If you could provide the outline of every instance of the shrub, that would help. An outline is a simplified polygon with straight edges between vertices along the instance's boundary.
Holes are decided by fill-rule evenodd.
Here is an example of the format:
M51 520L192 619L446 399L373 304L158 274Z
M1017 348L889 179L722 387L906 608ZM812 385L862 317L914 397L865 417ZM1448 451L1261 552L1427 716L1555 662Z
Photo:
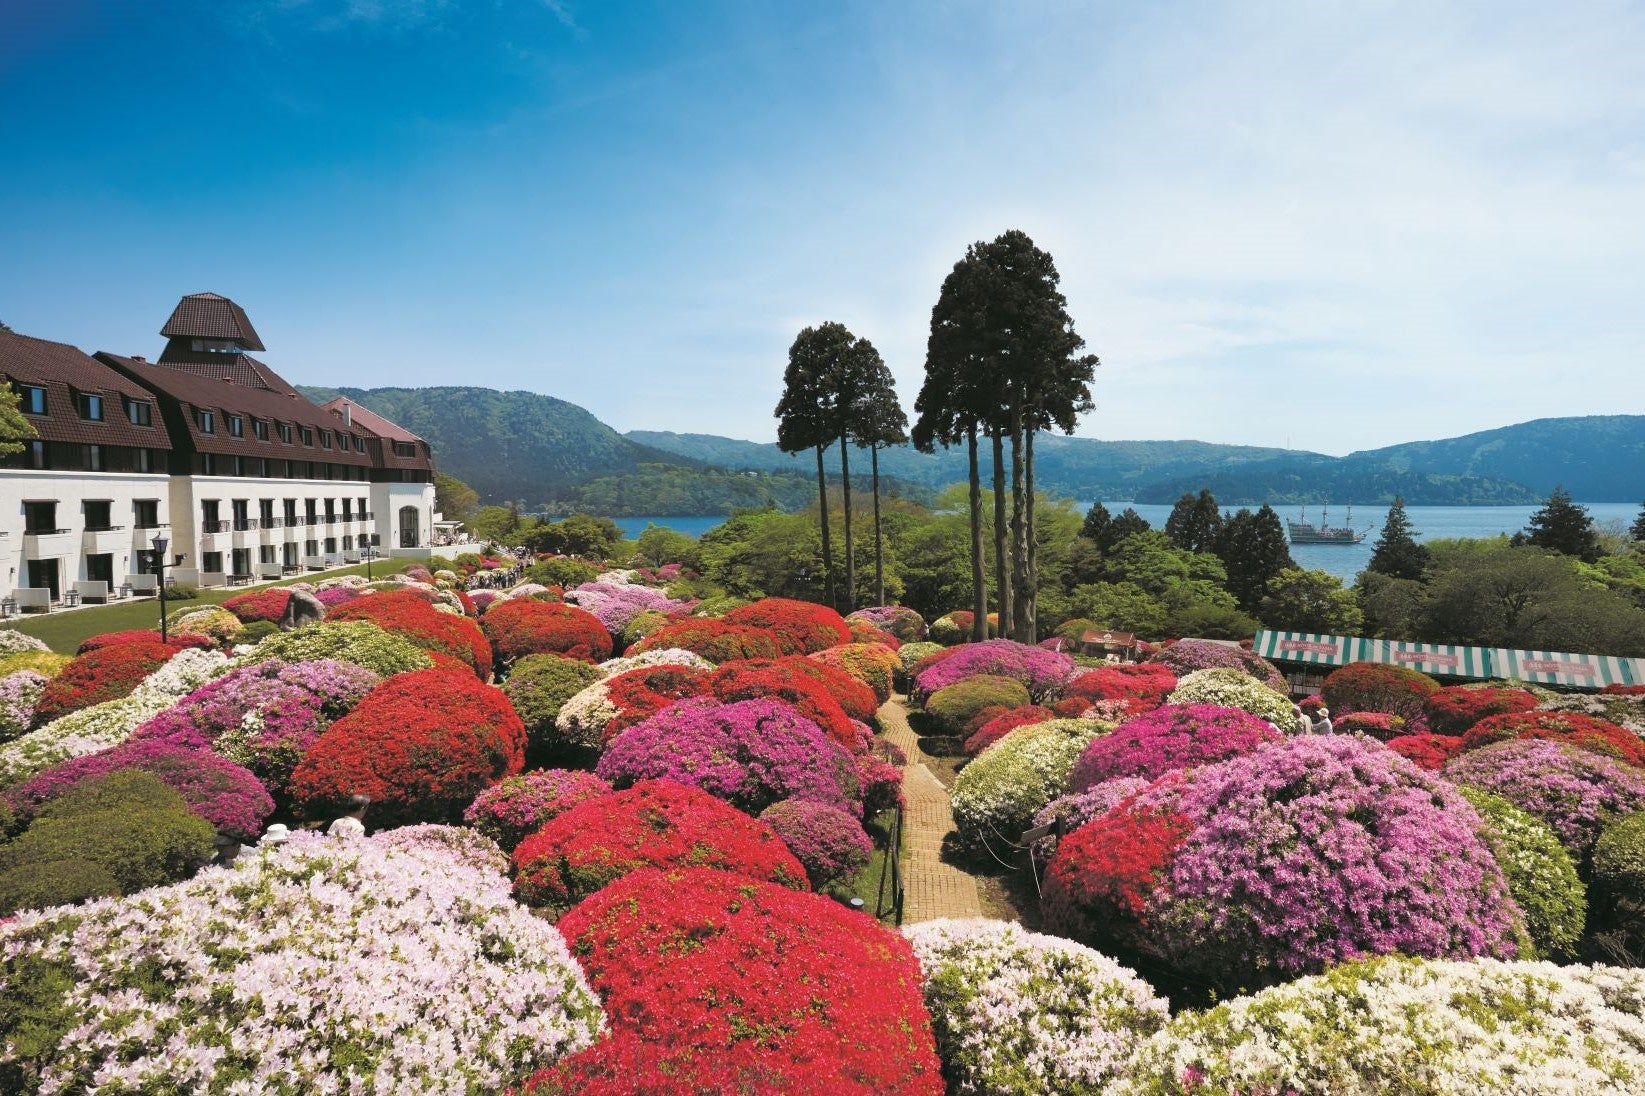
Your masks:
M853 878L869 863L874 846L857 818L836 808L806 800L783 800L768 806L758 817L772 829L803 867L812 887L819 890L832 883Z
M467 827L436 824L418 824L381 831L370 839L382 849L396 849L433 850L468 868L487 874L504 874L510 869L510 859L492 839Z
M1068 698L1077 698L1092 702L1135 699L1142 701L1149 707L1156 707L1165 702L1165 696L1177 686L1177 678L1168 667L1158 663L1139 663L1104 666L1077 673L1064 687L1063 695Z
M1426 698L1425 711L1429 728L1434 734L1460 735L1488 716L1527 711L1538 707L1538 699L1524 690L1504 687L1450 686L1436 689Z
M525 598L510 598L492 606L481 619L481 628L492 643L498 661L505 665L532 654L552 653L597 663L612 654L612 636L593 614L577 607Z
M506 852L512 852L523 839L560 814L581 802L613 791L607 782L590 773L572 770L547 769L530 771L508 778L482 791L464 812L464 822L494 841Z
M1056 713L1049 709L1035 705L1025 705L1007 709L983 722L979 728L964 741L963 748L967 754L973 756L979 754L1018 728L1044 722L1056 717Z
M857 743L857 734L841 704L817 678L803 671L804 659L746 660L726 664L717 669L707 681L708 692L722 701L769 700L782 702L819 727L835 742L848 750L855 750Z
M1462 750L1462 738L1426 733L1402 735L1388 739L1385 743L1390 749L1418 765L1422 769L1433 772L1440 772L1451 758Z
M1138 1042L1167 1024L1168 1007L1135 972L1086 947L1067 940L1025 931L1013 922L939 919L904 928L923 972L923 990L950 1093L960 1096L1001 1096L1051 1093L1099 1096L1121 1072Z
M1600 692L1596 693L1557 694L1551 697L1538 695L1540 709L1550 711L1567 711L1596 717L1621 726L1637 735L1645 736L1645 694Z
M612 636L623 635L633 622L644 614L659 615L665 618L689 612L696 602L670 599L663 591L632 582L595 581L567 590L564 600L593 614Z
M1639 810L1611 822L1602 832L1594 845L1592 857L1592 872L1596 885L1605 888L1611 895L1640 897L1645 895L1645 810Z
M418 648L462 660L481 681L490 681L494 657L490 643L477 624L466 617L440 611L417 595L409 592L393 592L359 598L332 611L327 619L334 622L365 621L375 624L390 633L402 636Z
M34 721L37 727L78 711L109 701L127 697L143 679L163 665L177 653L177 648L158 643L127 643L97 649L75 657L43 690L35 707Z
M280 630L277 625L267 622L255 622L245 626L236 637L237 645L244 646L253 646L260 643L271 636L279 634Z
M931 622L927 630L927 638L932 642L946 647L969 642L975 617L973 612L961 610L948 613Z
M81 642L75 653L82 654L106 647L129 643L167 643L178 650L189 649L209 649L214 645L204 637L195 635L185 635L163 639L158 631L139 629L91 636Z
M815 655L803 657L787 656L774 662L771 667L778 673L799 675L822 687L826 693L839 703L848 718L866 724L872 723L876 718L881 701L872 688L850 672L832 662L823 661L818 657L829 652L825 651ZM834 650L849 650L856 645L848 645ZM885 676L888 687L890 675L888 671Z
M15 911L81 904L89 900L120 895L120 884L107 868L90 860L77 859L25 864L16 868L0 870L0 914L11 914Z
M749 658L776 659L781 653L778 641L772 633L764 629L705 618L692 618L671 623L634 644L627 654L634 655L664 649L680 649L692 652L716 664Z
M1047 865L1055 852L1061 836L1074 832L1091 821L1100 817L1127 799L1149 786L1150 780L1138 777L1123 777L1100 783L1082 792L1065 795L1053 800L1034 817L1034 828L1052 825L1057 829L1033 842L1033 853L1040 865Z
M339 622L327 621L270 636L249 653L240 657L235 664L243 666L274 660L289 663L330 660L350 663L372 671L382 677L428 668L433 663L429 656L401 636L391 635L376 625L365 621Z
M566 809L522 841L514 852L516 895L529 904L563 908L573 905L639 868L711 867L786 886L804 888L806 872L772 828L700 790L668 780L644 780L627 789L587 799Z
M525 730L501 691L466 677L434 669L405 674L386 680L365 697L354 710L331 725L310 748L292 774L288 791L305 807L339 806L356 793L371 797L373 821L380 826L418 822L455 822L480 791L503 777L518 773L523 765Z
M242 593L223 602L223 608L232 613L243 623L266 622L278 624L285 616L292 594L289 588L274 586ZM347 587L338 587L340 591ZM349 591L351 597L354 591Z
M36 653L49 653L49 646L39 639L10 627L0 628L0 659L8 659L17 655Z
M599 568L592 564L566 557L552 557L539 560L525 568L524 579L528 583L569 588L595 580L599 574Z
M573 909L559 924L604 1002L612 1025L610 1037L529 1081L526 1092L608 1096L638 1092L797 1092L941 1096L943 1087L914 955L903 938L829 899L708 869L634 872Z
M1594 717L1576 713L1537 710L1510 713L1486 717L1469 729L1463 737L1463 750L1470 750L1494 743L1516 739L1541 739L1565 743L1611 757L1637 767L1645 766L1645 741L1616 725Z
M131 899L27 918L9 928L0 1015L27 1010L28 1025L9 1036L8 1049L21 1069L38 1070L42 1089L83 1092L93 1087L148 1092L496 1092L515 1079L591 1042L601 1025L600 1010L557 931L510 900L507 879L429 847L384 848L371 841L342 842L304 834L278 849L243 856L234 867Z
M49 679L44 675L32 670L22 669L0 677L0 742L9 742L27 731L33 721L35 706Z
M0 676L8 675L25 669L40 673L49 679L59 673L72 660L71 656L62 655L48 650L27 651L7 656L0 663ZM0 635L13 634L0 629Z
M1351 712L1332 720L1334 732L1341 734L1361 734L1385 742L1405 736L1408 729L1405 721L1401 716L1378 712Z
M600 671L592 663L560 655L546 653L526 656L515 663L501 687L525 726L528 738L528 749L539 750L553 740L555 720L566 701L599 679Z
M882 811L907 806L902 791L902 766L907 759L891 760L876 752L882 749L895 751L899 756L902 752L883 740L875 740L874 749L854 757L856 776L862 799L863 818L870 819Z
M776 636L781 653L791 655L810 654L830 647L852 642L850 630L842 616L833 609L813 603L782 598L768 597L731 610L722 618L727 624L749 626L766 630Z
M973 717L987 708L1011 709L1029 706L1031 702L1029 691L1022 683L1011 678L986 674L980 674L941 688L930 694L923 708L948 734L960 734Z
M137 726L155 714L157 706L135 697L126 697L75 712L0 746L0 788L10 787L55 764L117 745L127 739Z
M1179 680L1178 687L1169 694L1168 701L1175 705L1211 705L1242 710L1279 728L1294 725L1295 717L1288 696L1267 687L1240 671L1224 668L1216 668L1191 672Z
M608 678L630 670L646 666L669 665L689 666L697 669L712 670L715 664L692 652L676 648L659 648L640 653L627 655L600 663L597 667L602 678Z
M1034 816L1065 789L1074 763L1091 740L1111 729L1111 725L1076 719L1056 719L1020 729L976 758L960 771L951 791L954 818L960 843L970 851L1005 850L1032 826Z
M1081 753L1069 776L1068 791L1077 794L1116 778L1139 777L1152 781L1172 771L1226 760L1250 753L1259 746L1283 737L1261 719L1243 710L1206 704L1184 704L1172 703L1122 724L1111 733L1094 739Z
M705 695L711 687L711 675L709 671L678 664L661 664L633 669L601 680L600 685L615 713L606 721L602 740L607 741L628 728L644 721L657 712L680 700Z
M1465 753L1448 763L1443 774L1454 783L1472 785L1496 794L1549 825L1582 867L1586 865L1596 838L1612 818L1645 808L1645 773L1599 754L1548 740L1513 740Z
M1075 664L1068 656L1008 640L991 640L986 642L966 645L938 663L915 673L915 686L920 694L930 696L939 690L973 676L984 674L1012 678L1025 685L1034 703L1058 697L1064 684L1074 674Z
M1480 818L1453 788L1371 741L1346 736L1308 736L1277 741L1239 758L1169 775L1061 841L1046 876L1041 907L1049 929L1078 939L1111 936L1192 976L1225 988L1271 983L1366 955L1396 952L1430 957L1513 956L1523 924L1499 868L1482 838Z
M919 641L923 638L925 631L925 621L917 611L901 606L874 606L856 610L845 618L848 623L860 621L892 636L903 644Z
M234 641L244 628L241 622L231 613L217 606L180 610L167 620L173 637L194 636L203 637L215 645L226 645ZM168 599L177 595L174 588L168 591Z
M1522 958L1571 959L1583 931L1587 905L1586 893L1575 864L1552 830L1544 823L1493 794L1465 786L1459 790L1485 822L1484 836L1508 883L1512 896L1524 914L1528 941L1521 951Z
M1423 715L1429 698L1439 687L1434 678L1408 667L1366 662L1355 662L1334 670L1325 677L1321 692L1324 703L1338 717L1354 711L1383 712L1400 716L1410 723Z
M1400 1093L1404 1096L1638 1091L1645 1082L1645 1056L1637 1036L1638 1007L1645 990L1645 973L1617 968L1559 967L1544 962L1438 962L1392 957L1352 963L1201 1012L1185 1011L1140 1047L1116 1096L1192 1092Z
M855 766L846 750L828 738L818 726L787 705L774 700L749 700L731 703L702 698L680 702L614 738L599 761L597 773L620 789L646 779L671 779L701 789L753 815L779 800L794 798L812 800L852 811L858 810Z
M889 700L902 664L898 653L878 643L854 643L826 649L808 656L812 661L844 672L863 684L872 691L877 704L883 704Z
M1151 657L1151 661L1167 668L1179 679L1198 670L1220 668L1236 669L1276 691L1284 692L1287 687L1284 676L1275 666L1248 650L1207 640L1185 639L1170 645Z

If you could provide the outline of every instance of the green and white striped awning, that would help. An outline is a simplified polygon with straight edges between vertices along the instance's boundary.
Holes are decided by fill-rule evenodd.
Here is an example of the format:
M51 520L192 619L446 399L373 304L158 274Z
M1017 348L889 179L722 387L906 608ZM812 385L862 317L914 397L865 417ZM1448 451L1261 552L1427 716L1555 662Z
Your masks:
M1488 650L1478 647L1423 643L1376 639L1367 641L1367 659L1376 662L1407 667L1434 676L1459 677L1486 679L1495 675Z
M1266 659L1277 661L1335 666L1342 666L1365 658L1365 646L1369 641L1361 638L1325 634L1262 630L1255 635L1253 651Z
M1610 684L1635 684L1637 680L1628 664L1637 661L1610 656L1559 652L1494 649L1490 652L1494 677L1511 678L1539 684L1562 685L1597 689Z

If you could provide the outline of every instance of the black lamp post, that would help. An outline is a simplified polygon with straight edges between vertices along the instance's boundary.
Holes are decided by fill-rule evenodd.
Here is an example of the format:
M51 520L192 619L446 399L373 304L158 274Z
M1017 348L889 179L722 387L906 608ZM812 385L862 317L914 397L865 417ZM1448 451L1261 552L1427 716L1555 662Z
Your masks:
M378 554L372 544L367 543L361 552L366 565L366 576L368 583L371 581L371 568L373 559L377 557Z
M150 539L155 556L155 569L157 576L157 588L160 611L160 630L163 643L168 639L166 615L166 598L165 567L166 553L169 547L169 541L164 532L158 532Z

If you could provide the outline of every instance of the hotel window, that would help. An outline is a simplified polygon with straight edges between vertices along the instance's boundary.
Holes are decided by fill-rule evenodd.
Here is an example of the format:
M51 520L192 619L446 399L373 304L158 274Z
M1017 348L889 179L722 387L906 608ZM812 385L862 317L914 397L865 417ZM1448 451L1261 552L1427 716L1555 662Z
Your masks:
M78 415L83 419L91 421L104 421L103 398L99 395L88 393L77 393Z
M53 501L24 501L25 534L51 533L57 531L56 520L56 511L57 503Z
M413 442L393 442L393 452L396 457L408 458L412 458L416 457L416 447Z
M195 412L195 416L198 428L202 433L209 434L215 433L215 416L213 411L197 408Z
M331 431L322 429L319 433L320 443L321 447L328 450L332 448L332 438Z
M244 437L244 424L242 415L231 414L226 416L229 435L236 437Z
M147 473L154 471L153 451L145 448L135 449L135 471Z
M148 427L152 425L152 406L149 402L128 397L123 397L124 407L129 422L133 425Z
M287 445L292 444L292 428L290 424L282 422L278 424L279 435L282 442Z
M239 477L244 477L248 474L246 469L245 458L239 455L232 456L232 475Z
M84 522L86 531L108 531L111 527L111 512L112 502L108 500L88 500L83 503Z
M23 385L17 387L21 410L27 414L43 415L47 413L46 391L44 387Z
M46 444L42 441L32 441L28 443L29 467L33 469L44 469L48 468Z
M267 442L269 438L268 422L265 420L253 418L252 422L253 426L253 432L257 440Z
M217 475L217 461L216 454L206 453L200 455L200 460L201 474L208 475Z
M361 453L365 453L365 444L363 436L355 435L353 438L353 445L356 452Z
M159 500L134 500L133 504L134 512L134 526L139 529L152 529L159 527L158 514Z
M99 472L104 470L102 446L98 445L86 445L85 450L85 470Z
M314 443L314 435L312 429L305 427L300 427L301 439L303 445L307 447L313 447Z

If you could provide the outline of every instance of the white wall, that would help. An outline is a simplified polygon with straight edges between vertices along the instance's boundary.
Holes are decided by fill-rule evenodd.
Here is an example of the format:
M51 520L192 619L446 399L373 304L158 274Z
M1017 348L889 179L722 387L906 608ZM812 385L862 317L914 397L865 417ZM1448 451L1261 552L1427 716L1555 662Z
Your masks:
M158 500L159 521L167 521L169 477L163 474L106 473L74 471L0 469L0 552L0 587L9 595L15 588L28 585L27 559L57 559L61 589L71 589L74 581L87 579L86 556L94 552L112 555L113 581L117 586L136 563L136 550L147 547L154 530L135 530L134 500ZM68 532L50 536L25 536L24 501L57 501L56 526ZM110 501L110 524L119 528L103 533L86 533L84 501Z
M247 548L253 569L261 558L260 548L272 547L276 561L285 561L285 545L294 545L292 553L300 565L308 553L307 541L316 541L315 554L325 554L327 537L336 541L335 551L341 553L346 537L355 548L381 525L381 516L369 523L360 519L359 500L364 499L371 505L373 485L365 481L276 479L216 476L173 476L170 496L174 538L173 553L185 553L188 557L174 569L179 581L197 581L208 552L221 552L223 572L233 572L233 548ZM306 518L306 501L315 501L315 525L284 526L284 500L295 499L298 522ZM203 502L217 500L219 520L229 523L227 532L210 532L203 528ZM247 516L255 527L247 530L234 529L234 500L247 500ZM277 528L261 529L261 500L272 500ZM325 500L333 500L334 523L325 523ZM349 500L350 522L342 521L344 499Z
M432 544L434 512L434 488L432 484L410 483L373 483L372 488L372 507L377 519L377 527L385 551L403 549L400 533L400 512L403 507L413 507L417 512L417 548L426 548Z

